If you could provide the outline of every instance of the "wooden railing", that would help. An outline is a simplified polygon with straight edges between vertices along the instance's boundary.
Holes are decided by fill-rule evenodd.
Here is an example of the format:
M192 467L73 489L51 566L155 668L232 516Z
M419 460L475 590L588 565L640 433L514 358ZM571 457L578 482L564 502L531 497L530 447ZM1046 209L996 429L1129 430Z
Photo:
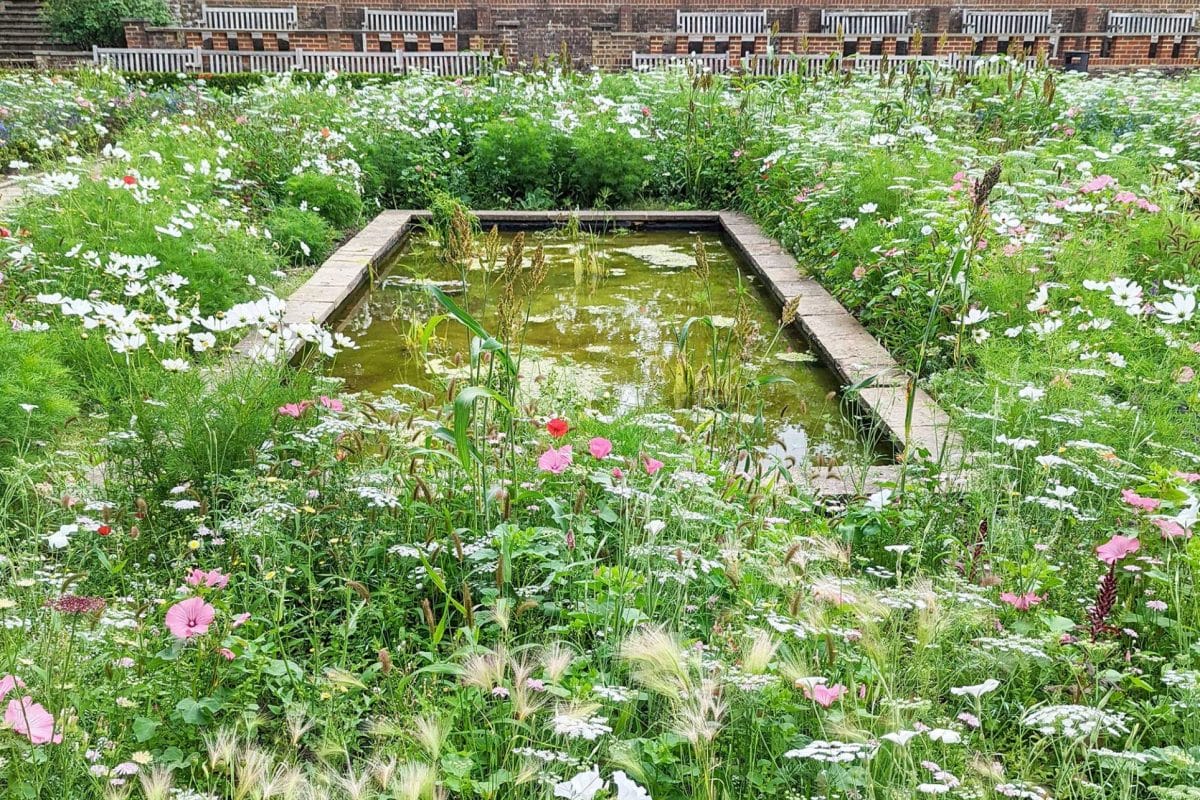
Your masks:
M363 29L370 32L393 33L443 33L458 30L458 11L397 11L366 9L364 13Z
M767 13L765 9L758 12L691 12L677 11L677 32L686 34L727 36L732 35L754 35L767 33Z
M494 57L491 53L467 51L451 52L397 52L387 53L345 52L311 52L300 49L283 52L220 51L193 49L105 48L94 47L93 53L94 64L107 64L124 71L189 73L286 72L294 70L317 73L333 71L387 74L413 72L431 72L439 75L460 77L480 74L491 69Z
M915 55L911 56L857 55L843 57L837 54L791 54L739 56L735 54L651 54L633 53L632 58L633 69L641 71L689 64L700 71L719 73L743 71L758 75L797 75L811 76L827 72L852 72L879 73L883 71L910 71L926 65L962 72L970 75L1002 73L1012 69L1015 65L1011 59L994 56L965 56L957 54L930 56ZM1037 56L1028 56L1019 66L1031 69L1037 65Z
M978 36L994 36L1004 38L1016 36L1028 36L1043 35L1051 33L1052 18L1051 11L986 11L969 9L963 11L962 26L963 33Z
M1112 33L1127 34L1172 35L1177 36L1190 33L1196 30L1197 20L1197 13L1187 13L1179 14L1148 12L1126 12L1108 11L1106 31Z
M912 33L912 25L909 11L846 11L836 10L832 11L822 10L821 15L822 31L828 33L840 33L846 38L894 36L905 35Z
M210 7L206 5L202 8L202 27L205 29L231 31L246 30L257 32L294 30L297 26L298 18L296 6L279 8Z

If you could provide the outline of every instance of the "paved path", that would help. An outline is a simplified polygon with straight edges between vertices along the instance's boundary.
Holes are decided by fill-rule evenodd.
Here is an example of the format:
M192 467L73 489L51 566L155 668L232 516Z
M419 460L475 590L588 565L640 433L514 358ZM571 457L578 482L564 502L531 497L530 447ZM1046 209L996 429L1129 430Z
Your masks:
M24 192L23 187L18 184L12 179L0 178L0 216L6 216L10 208L18 203L20 198Z

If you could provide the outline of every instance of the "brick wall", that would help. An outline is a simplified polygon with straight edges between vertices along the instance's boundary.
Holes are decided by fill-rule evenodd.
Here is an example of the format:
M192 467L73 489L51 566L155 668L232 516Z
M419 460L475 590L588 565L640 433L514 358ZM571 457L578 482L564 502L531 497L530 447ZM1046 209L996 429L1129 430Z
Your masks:
M996 38L978 39L960 34L963 8L1053 10L1053 23L1062 33L1058 49L1088 50L1094 67L1131 65L1200 66L1197 50L1200 33L1187 34L1177 49L1172 37L1163 37L1153 55L1149 36L1102 36L1108 10L1162 10L1191 13L1200 8L1199 0L1134 0L1097 3L1093 0L966 0L958 4L931 4L929 0L828 0L800 5L754 0L614 0L596 3L585 0L450 0L352 0L335 4L325 0L296 0L300 30L289 32L289 47L319 50L380 50L380 36L361 32L364 8L420 10L458 8L459 31L442 34L444 50L499 49L514 63L559 55L564 45L575 63L613 69L628 66L631 52L687 52L690 47L705 52L740 51L742 41L675 35L677 10L767 10L769 24L777 25L780 34L772 43L776 52L841 52L844 42L819 30L821 9L907 9L928 41L924 53L996 53L1000 47ZM170 0L182 27L154 28L132 23L125 32L131 47L206 47L196 29L203 0ZM232 34L242 50L255 47L248 34L215 32L208 47L225 49ZM211 0L213 5L273 7L293 4L286 0ZM874 48L888 54L896 53L896 39L890 36ZM436 47L427 33L416 38L418 51ZM404 49L404 38L399 31L390 36L394 50ZM264 49L278 49L276 39L268 34L261 39ZM753 51L766 52L767 37L755 37ZM870 52L873 43L865 39L858 42L858 52ZM1038 38L1037 50L1050 49L1049 38ZM1012 40L1011 50L1026 46L1020 39Z

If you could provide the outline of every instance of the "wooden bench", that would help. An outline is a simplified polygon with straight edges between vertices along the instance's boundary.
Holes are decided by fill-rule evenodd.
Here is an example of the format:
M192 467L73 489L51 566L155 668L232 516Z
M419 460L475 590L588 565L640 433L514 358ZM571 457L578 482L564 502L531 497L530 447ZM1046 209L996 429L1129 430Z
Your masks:
M860 11L822 10L821 15L821 32L832 33L840 32L847 40L862 37L878 38L888 36L906 36L912 32L910 13L906 11Z
M226 31L277 32L296 30L298 22L298 16L296 6L281 8L211 7L205 5L202 9L202 28L206 30Z
M962 32L979 37L997 37L1003 39L1018 37L1030 38L1039 35L1047 35L1052 33L1052 15L1050 10L1042 11L990 11L968 9L963 11L962 24Z
M1164 35L1176 37L1177 42L1180 36L1196 31L1197 15L1193 13L1122 12L1108 11L1106 32L1117 34L1149 34L1155 39Z
M691 12L677 11L677 32L691 36L712 36L725 38L731 36L753 36L768 33L767 20L767 13L765 9L757 12Z
M345 51L334 52L297 50L284 52L253 52L219 51L200 49L106 48L94 47L93 53L94 64L108 64L123 71L189 73L285 72L291 70L318 73L333 71L342 72L386 73L428 72L451 77L462 77L482 74L492 68L495 56L491 53L470 51L369 53Z
M432 33L439 34L458 30L458 10L442 11L398 11L366 9L364 13L363 31L377 33Z

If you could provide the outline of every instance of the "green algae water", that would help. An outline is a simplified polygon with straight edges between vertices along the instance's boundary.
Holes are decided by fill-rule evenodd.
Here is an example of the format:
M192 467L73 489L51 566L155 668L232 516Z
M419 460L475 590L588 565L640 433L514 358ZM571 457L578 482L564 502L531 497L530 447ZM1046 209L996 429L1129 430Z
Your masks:
M548 275L530 299L523 342L508 344L520 361L521 393L545 414L580 405L608 415L670 411L681 426L695 428L716 418L739 426L739 435L774 456L827 465L880 459L879 448L869 444L839 406L836 377L819 362L796 331L780 329L779 311L716 233L673 230L617 230L594 235L551 230L525 232L524 253L526 267L536 246L543 246ZM379 280L345 318L341 328L360 345L338 355L331 374L344 379L347 390L380 394L422 391L442 397L451 379L467 375L468 332L455 321L442 322L423 356L416 331L444 309L421 287L433 283L449 293L491 332L498 330L494 279L475 258L466 271L443 262L435 239L417 234L387 266ZM679 376L680 335L689 319L701 316L713 322L689 325L683 361L707 370L712 339L734 333L745 342L737 385L760 384L739 393L734 407L704 401L688 392ZM710 270L707 283L697 269L694 250L697 240L704 246ZM516 234L501 233L501 245L506 248Z

